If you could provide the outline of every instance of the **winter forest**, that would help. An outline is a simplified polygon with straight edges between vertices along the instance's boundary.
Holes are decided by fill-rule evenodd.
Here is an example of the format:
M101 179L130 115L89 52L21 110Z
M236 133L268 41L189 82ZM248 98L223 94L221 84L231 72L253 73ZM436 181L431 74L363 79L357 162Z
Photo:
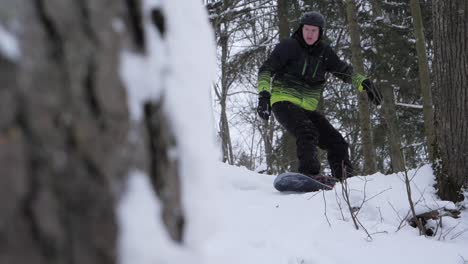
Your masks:
M463 141L455 144L450 149L461 148L466 134L460 130L460 134L442 124L448 121L449 116L442 117L440 112L438 123L434 123L434 108L444 112L461 122L466 114L464 106L455 107L452 100L465 93L466 85L439 81L434 70L441 62L434 64L436 49L450 49L449 45L455 45L466 40L466 17L459 17L459 25L438 25L439 9L433 9L434 1L278 1L208 1L209 17L216 33L218 64L218 76L214 90L218 124L219 138L222 146L223 160L230 164L241 165L253 170L261 168L269 173L275 173L292 170L296 167L295 142L274 120L265 123L256 116L256 83L258 68L279 41L288 37L298 26L298 19L304 11L319 10L326 19L326 36L335 50L356 69L369 76L382 92L384 102L381 107L376 107L349 85L336 78L329 81L323 92L319 110L325 113L350 144L351 161L359 174L371 174L379 171L385 173L402 171L406 168L413 168L441 159L440 141L447 137L458 138ZM464 39L447 41L445 30L461 30L455 34ZM461 172L458 184L466 183L466 173ZM438 101L449 87L451 91L443 101ZM444 40L439 48L433 39L438 37ZM452 109L452 110L437 108L438 104ZM460 163L454 167L462 166L464 159L460 157ZM436 132L441 134L436 142ZM461 57L467 54L461 49ZM323 164L327 156L322 155Z
M416 0L344 0L340 1L276 0L0 0L0 264L23 263L151 264L160 263L276 263L280 264L345 263L468 263L468 0ZM378 106L371 103L366 93L330 74L322 91L317 108L341 134L349 145L349 156L355 177L339 181L333 190L310 193L279 193L272 186L275 175L298 170L297 143L272 114L266 121L257 115L259 70L278 44L287 39L299 28L301 15L311 11L320 12L325 19L322 38L355 72L366 76L381 93L383 102ZM322 174L330 174L326 151L318 149Z

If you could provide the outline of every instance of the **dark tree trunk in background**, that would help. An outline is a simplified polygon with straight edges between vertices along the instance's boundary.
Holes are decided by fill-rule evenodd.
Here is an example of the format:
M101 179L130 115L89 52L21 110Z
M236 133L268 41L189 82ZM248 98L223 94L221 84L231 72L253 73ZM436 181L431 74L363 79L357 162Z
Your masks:
M387 128L387 135L390 152L391 164L392 172L396 173L405 170L405 164L403 155L403 151L401 148L401 136L398 125L398 118L396 114L395 99L392 86L387 83L380 82L378 85L381 90L383 99L382 112L384 116L386 128Z
M121 37L126 36L140 52L144 52L144 37L141 23L140 2L136 0L119 1L69 0L0 0L0 25L16 36L21 53L17 61L0 53L0 263L30 263L39 264L62 263L108 264L117 263L117 245L118 229L115 212L119 184L127 173L131 163L127 150L130 125L125 91L119 74L120 52L124 41ZM115 24L118 19L127 22L126 35L117 33ZM176 187L170 185L156 190L173 191L172 197L179 195ZM153 179L159 177L154 170L150 171ZM143 146L148 155L153 148Z
M279 165L281 171L297 171L298 166L298 162L296 152L296 139L282 127L280 128L283 132L281 140L282 146L281 153L278 154L282 156L277 160L281 160ZM290 9L294 1L290 0L277 0L277 8L278 28L279 32L278 36L278 40L281 41L289 37L290 35L290 27L289 16L288 12ZM274 122L271 122L270 125L271 126L270 130L273 129ZM273 147L270 147L272 154L273 152ZM271 137L273 137L273 133L271 133ZM272 138L270 141L272 142Z
M370 116L369 103L367 99L367 95L363 92L358 94L359 112L359 121L361 128L361 136L364 159L364 174L371 174L376 172L376 161L375 159L376 153L372 138L372 133ZM352 60L352 64L355 72L365 75L360 40L359 24L358 26L356 16L357 9L354 0L346 0L346 9L349 29L351 40Z
M424 35L424 29L419 0L411 0L410 2L412 17L413 17L414 33L416 37L416 46L418 61L419 81L421 88L421 93L423 100L423 107L424 125L429 157L429 160L433 161L434 129L434 113L430 79L428 57L427 59L426 42Z
M278 19L279 39L281 40L289 37L290 33L290 27L288 17L288 10L290 9L290 5L292 1L288 0L277 0L277 11Z
M436 144L436 159L434 166L438 184L438 193L442 199L457 201L464 200L460 192L462 186L468 187L468 111L468 21L467 17L468 11L468 4L467 0L445 1L433 1L434 63L434 78L435 82L434 93Z
M386 131L390 153L392 173L393 172L405 171L405 165L403 153L401 146L401 136L397 114L394 92L392 84L387 81L381 81L385 76L378 76L379 82L376 84L381 91L383 99L382 112L387 130ZM381 28L385 28L381 20L377 20L376 18L383 17L383 12L381 6L381 0L372 2L372 11L377 25ZM376 52L380 54L385 54L385 43L378 43L377 40L379 36L374 34ZM388 70L388 65L382 64L378 65L384 65ZM380 34L381 34L381 31L376 31Z
M216 94L220 103L221 110L220 117L219 126L223 157L222 161L227 162L232 165L234 161L232 146L229 127L229 123L227 115L227 106L228 92L230 87L228 75L229 75L228 70L229 64L228 66L229 40L229 34L223 31L220 26L219 31L220 31L219 44L221 48L221 84L220 91L216 90Z

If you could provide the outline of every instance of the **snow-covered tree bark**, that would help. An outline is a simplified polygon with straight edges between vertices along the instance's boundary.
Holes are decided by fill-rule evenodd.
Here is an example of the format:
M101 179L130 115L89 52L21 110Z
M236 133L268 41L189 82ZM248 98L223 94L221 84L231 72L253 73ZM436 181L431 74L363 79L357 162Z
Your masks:
M142 2L138 0L117 1L69 0L0 0L0 28L14 36L17 52L7 53L0 49L0 191L0 263L67 263L108 264L117 263L117 250L118 226L115 213L116 202L122 189L122 181L137 159L145 160L141 165L143 170L147 171L162 202L164 223L173 239L180 242L183 229L183 216L181 212L180 189L175 158L167 157L176 142L164 121L167 117L161 116L156 103L146 103L143 134L148 135L141 146L132 146L140 151L130 152L129 134L131 127L126 91L119 72L121 49L125 46L144 56L146 42L143 26ZM151 16L156 27L161 31L164 19L155 12ZM138 158L134 153L143 153Z
M434 47L434 97L437 159L434 164L438 185L438 193L442 199L457 201L464 199L459 190L463 186L468 188L468 118L468 59L468 52L466 48L468 44L468 21L466 17L468 10L468 4L466 0L458 0L456 1L434 1L433 5Z
M2 17L4 27L15 31L20 52L16 60L7 60L0 53L0 77L2 83L0 103L3 107L0 118L0 209L0 263L116 263L117 225L114 210L115 199L113 189L118 178L126 172L127 159L122 154L126 144L129 125L126 104L126 96L118 75L118 62L121 39L112 27L112 20L124 9L123 2L105 1L23 1L2 1Z

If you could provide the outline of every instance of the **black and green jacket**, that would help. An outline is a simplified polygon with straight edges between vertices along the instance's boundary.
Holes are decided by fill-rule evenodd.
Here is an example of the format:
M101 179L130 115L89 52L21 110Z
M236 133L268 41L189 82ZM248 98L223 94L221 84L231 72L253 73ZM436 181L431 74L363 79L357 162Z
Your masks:
M316 109L318 104L323 87L326 81L326 73L329 72L340 78L347 83L351 83L353 71L351 66L339 59L331 47L322 40L317 41L314 45L307 45L303 39L300 28L289 38L284 40L277 44L270 56L259 69L258 80L258 92L266 91L271 93L271 104L281 101L288 101L297 105L304 109L312 111Z

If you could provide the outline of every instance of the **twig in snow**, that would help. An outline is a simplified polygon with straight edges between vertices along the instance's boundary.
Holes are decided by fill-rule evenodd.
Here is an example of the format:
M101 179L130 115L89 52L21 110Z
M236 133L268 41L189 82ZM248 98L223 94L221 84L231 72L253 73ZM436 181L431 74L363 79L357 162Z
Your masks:
M354 215L353 208L350 201L348 185L346 180L345 178L342 182L342 195L345 201L348 206L349 211L355 227L357 231L359 228L359 227L356 220Z
M367 182L368 182L367 178L364 178L364 182L363 195L362 203L359 206L356 212L355 216L357 217L358 213L359 215L360 210L363 206L366 201L366 192Z
M365 202L369 201L374 198L378 196L387 191L393 189L390 187L386 189L385 189L369 198L370 199L365 199L365 195L363 201L360 206L359 208L361 209L363 206ZM356 213L356 215L358 214L360 210Z
M375 232L369 235L382 234L388 234L388 231L378 231L380 232Z
M325 191L323 190L321 191L323 195L324 205L324 214L327 221L330 227L331 227L331 224L327 215L327 205L325 195Z
M356 220L365 232L367 234L367 238L371 241L373 240L373 238L366 228L364 226L356 216Z
M449 229L448 230L444 236L443 235L443 240L445 240L448 235L457 227L458 227L460 223L457 223L457 224ZM442 236L442 231L441 234ZM439 239L440 241L440 236Z
M393 210L396 214L400 221L400 223L395 232L397 232L404 227L406 223L406 219L407 219L410 213L410 211L407 212L406 216L402 219L399 214L397 210L395 208L391 202L387 201L390 206L391 206Z
M383 219L384 220L382 215L381 208L379 207L377 207L379 211L380 219L381 223L383 223Z
M451 237L451 240L455 239L461 235L466 232L468 232L468 228L465 229L455 234Z
M418 218L416 212L415 208L415 204L412 199L411 188L411 184L407 169L405 167L404 173L405 179L405 183L407 194L407 196L410 207L412 213L416 223L419 230L420 235L425 235L426 233L426 229L422 223L421 219Z
M345 217L343 213L343 207L342 209L341 198L340 200L337 192L336 189L334 189L335 193L335 198L337 203L340 210L340 211L343 221L345 221Z
M342 173L343 171L342 180L342 195L347 205L356 230L359 230L360 225L367 235L367 237L370 241L374 240L370 234L364 226L360 221L357 216L357 212L358 213L360 209L359 207L356 211L356 208L351 206L351 203L349 195L350 194L349 187L347 181L346 168L344 162L342 164ZM367 181L366 179L365 184L366 186ZM366 195L364 190L364 197Z
M306 199L309 200L314 197L318 194L320 193L318 192L316 192L308 198Z

